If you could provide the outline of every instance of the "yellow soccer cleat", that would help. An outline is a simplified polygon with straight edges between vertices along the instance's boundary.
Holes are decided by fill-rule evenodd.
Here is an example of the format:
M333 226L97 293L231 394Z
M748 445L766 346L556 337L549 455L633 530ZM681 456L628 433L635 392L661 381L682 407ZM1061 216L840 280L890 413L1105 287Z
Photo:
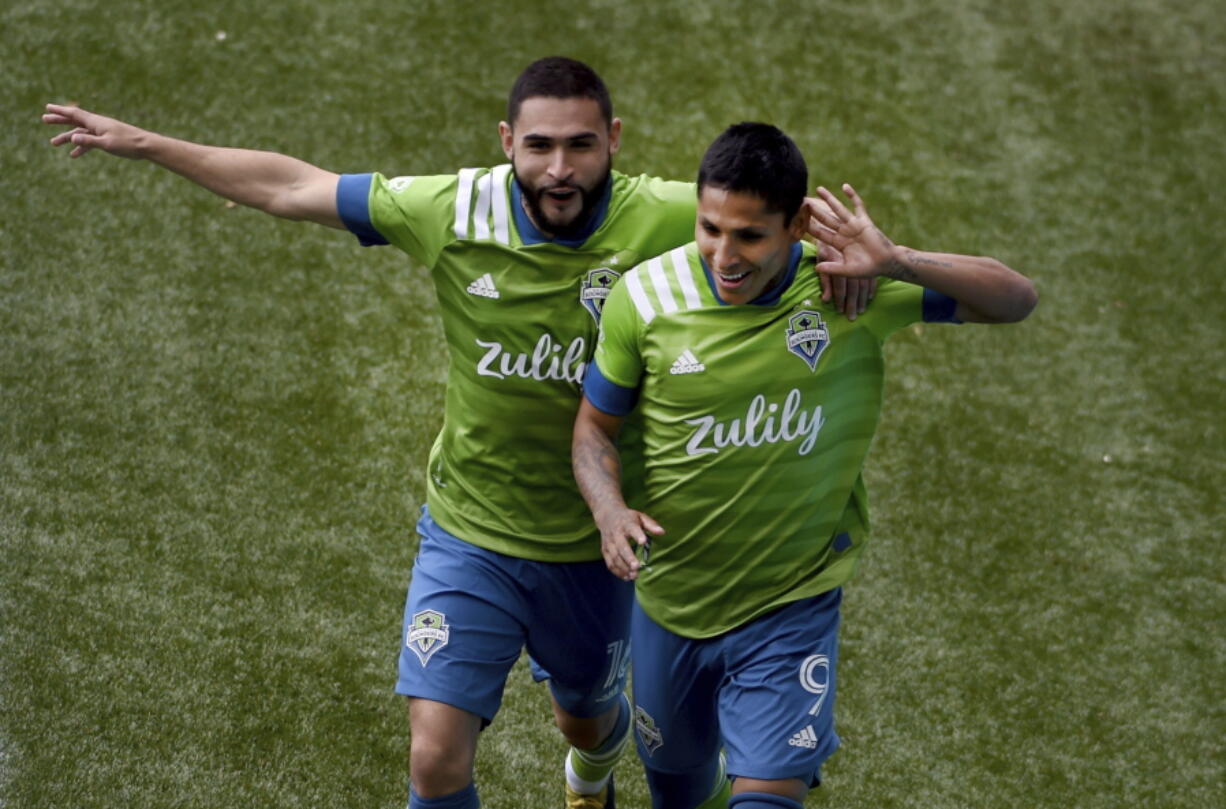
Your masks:
M611 776L609 782L598 794L582 794L575 791L567 784L565 788L566 798L565 809L616 809L614 784Z

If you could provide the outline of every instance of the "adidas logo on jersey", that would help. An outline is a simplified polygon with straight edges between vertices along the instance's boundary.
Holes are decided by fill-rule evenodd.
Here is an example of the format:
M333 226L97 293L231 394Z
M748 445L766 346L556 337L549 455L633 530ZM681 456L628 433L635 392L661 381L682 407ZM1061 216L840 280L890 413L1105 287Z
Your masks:
M815 749L817 746L817 738L811 724L802 730L792 735L788 742L789 746L802 747L809 749Z
M488 273L478 278L467 287L466 291L471 294L494 299L500 298L500 294L494 283L491 274Z
M676 360L671 367L670 374L683 374L696 373L705 371L705 365L701 363L691 351L687 349Z

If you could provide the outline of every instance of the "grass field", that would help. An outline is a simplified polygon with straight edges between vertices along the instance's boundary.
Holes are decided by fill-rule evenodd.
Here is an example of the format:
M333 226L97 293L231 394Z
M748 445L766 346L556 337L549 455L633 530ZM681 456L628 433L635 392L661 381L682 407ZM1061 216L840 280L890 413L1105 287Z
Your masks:
M1226 361L1226 14L1210 0L686 2L237 2L33 0L0 8L0 708L0 807L403 807L407 726L391 685L426 452L441 419L444 349L428 276L392 251L361 250L346 236L236 208L156 168L95 154L75 163L46 146L42 104L69 101L183 138L287 152L333 170L425 174L502 161L494 133L514 74L531 59L557 51L589 61L607 78L626 128L620 169L690 179L709 140L734 120L770 120L795 135L818 183L854 182L889 235L913 247L995 255L1037 280L1043 301L1026 324L995 329L914 329L892 340L885 415L869 463L876 541L846 597L839 712L843 741L809 807L1220 807L1226 804ZM477 763L485 805L513 809L559 805L561 748L542 693L519 666ZM648 806L637 761L618 771L625 808Z

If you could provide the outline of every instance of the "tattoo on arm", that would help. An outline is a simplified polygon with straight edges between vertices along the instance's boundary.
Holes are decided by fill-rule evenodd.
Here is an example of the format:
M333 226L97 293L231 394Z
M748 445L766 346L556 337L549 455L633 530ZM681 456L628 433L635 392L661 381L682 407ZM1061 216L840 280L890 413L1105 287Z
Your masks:
M575 476L581 492L594 514L621 502L620 474L621 468L619 452L608 436L598 429L593 428L588 430L576 445L573 463Z
M924 256L914 251L907 251L905 255L905 263L895 258L891 258L884 269L882 274L895 279L915 283L918 276L915 268L932 267L938 267L946 269L953 269L953 264L939 259Z
M881 273L881 274L893 279L909 282L914 282L916 278L916 272L902 262L892 256L886 264Z

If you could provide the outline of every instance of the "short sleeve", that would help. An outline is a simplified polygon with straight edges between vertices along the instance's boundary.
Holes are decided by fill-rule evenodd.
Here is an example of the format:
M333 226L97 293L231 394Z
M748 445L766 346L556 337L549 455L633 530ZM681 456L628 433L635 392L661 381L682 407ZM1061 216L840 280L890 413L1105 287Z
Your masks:
M899 330L916 322L939 323L961 323L955 316L958 301L941 293L913 284L893 279L881 279L878 285L877 293L861 318L866 319L866 325L883 341Z
M342 221L364 246L392 244L427 266L432 266L444 246L455 237L452 225L454 217L457 179L455 175L389 178L377 173L342 175L337 190L337 208Z
M584 393L599 410L614 415L626 415L634 408L643 372L643 364L640 339L642 323L631 301L624 283L618 283L611 291L603 307L600 330L594 358L585 378Z

